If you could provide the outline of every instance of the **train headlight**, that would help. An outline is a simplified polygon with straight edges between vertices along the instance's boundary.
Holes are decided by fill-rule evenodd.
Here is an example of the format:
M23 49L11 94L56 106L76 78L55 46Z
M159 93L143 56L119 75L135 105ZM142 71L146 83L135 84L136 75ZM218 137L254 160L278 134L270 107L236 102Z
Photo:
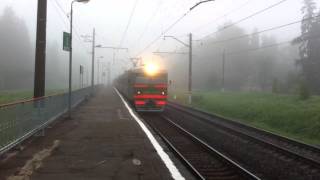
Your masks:
M159 67L157 65L150 63L151 64L146 64L145 67L145 73L150 76L153 76L157 74L159 70Z
M165 95L165 92L163 90L161 94L164 95Z
M140 95L141 93L141 91L137 91L137 94Z

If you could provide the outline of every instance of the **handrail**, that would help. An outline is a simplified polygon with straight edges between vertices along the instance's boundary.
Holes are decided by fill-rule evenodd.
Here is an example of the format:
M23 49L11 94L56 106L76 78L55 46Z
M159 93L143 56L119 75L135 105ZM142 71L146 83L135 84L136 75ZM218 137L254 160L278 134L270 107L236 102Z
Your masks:
M61 92L46 96L4 104L0 105L0 125L1 129L0 134L0 156L4 153L11 149L33 135L41 130L45 129L48 125L66 112L68 108L67 98L68 92ZM71 104L73 108L78 105L86 99L91 93L92 95L91 87L85 87L87 88L78 89L74 91L74 95ZM43 106L34 106L33 102L42 104L43 101ZM5 108L7 107L14 107L12 108Z
M66 94L67 93L57 93L53 94L41 97L28 99L15 101L10 103L0 104L0 109L3 108L13 106L18 104L22 104L26 103L40 100L49 98L55 96Z
M28 99L23 100L19 100L9 103L0 104L0 109L11 106L15 106L14 105L26 103L40 100L48 98L55 96L67 94L69 92L65 92L63 93L56 93L49 95L41 97ZM78 90L89 88L91 87L84 87L86 88L76 89L72 92L74 92Z

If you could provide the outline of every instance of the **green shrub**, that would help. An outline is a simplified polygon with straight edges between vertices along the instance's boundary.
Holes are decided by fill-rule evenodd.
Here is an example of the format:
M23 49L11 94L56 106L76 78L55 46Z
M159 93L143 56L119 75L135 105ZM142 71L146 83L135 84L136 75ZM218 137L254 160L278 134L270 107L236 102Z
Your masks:
M308 87L305 81L303 80L301 80L299 86L299 98L302 100L306 100L310 98L310 92Z
M219 114L226 117L237 119L245 123L261 128L278 133L279 134L304 141L308 143L319 144L320 142L320 97L316 96L309 97L309 99L302 101L294 95L284 95L268 93L248 92L197 92L193 99L193 106L210 112Z
M193 102L195 103L199 103L203 100L203 96L199 94L193 94L192 97Z
M279 93L279 84L278 79L275 78L273 81L272 86L272 93Z

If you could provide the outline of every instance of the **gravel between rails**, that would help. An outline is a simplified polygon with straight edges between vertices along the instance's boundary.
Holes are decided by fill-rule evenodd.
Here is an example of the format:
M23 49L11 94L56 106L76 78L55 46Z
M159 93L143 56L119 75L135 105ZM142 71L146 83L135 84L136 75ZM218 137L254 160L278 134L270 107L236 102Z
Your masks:
M198 139L178 125L174 123L166 117L156 115L144 114L143 119L152 127L156 130L159 134L176 153L180 156L190 169L194 171L194 174L198 176L199 179L260 179L255 176L237 164L233 162L229 159L224 157L221 153L210 147Z
M251 171L263 178L262 179L320 179L320 170L316 158L309 159L317 152L307 153L303 152L309 149L305 148L300 151L298 145L290 145L290 141L286 141L283 145L279 144L280 140L270 141L272 137L265 134L259 135L258 130L253 133L242 127L241 128L234 125L229 125L222 119L216 116L211 115L180 106L181 109L174 107L170 104L167 108L164 114L175 121L174 122L182 126L208 143L217 149L238 162ZM288 148L291 147L291 151L292 151L301 156L295 156L292 152L284 152ZM308 159L302 159L304 154ZM284 149L277 149L277 145ZM257 139L253 140L253 137L258 137ZM270 140L269 143L262 142ZM276 145L271 147L270 143ZM314 149L315 147L309 148Z

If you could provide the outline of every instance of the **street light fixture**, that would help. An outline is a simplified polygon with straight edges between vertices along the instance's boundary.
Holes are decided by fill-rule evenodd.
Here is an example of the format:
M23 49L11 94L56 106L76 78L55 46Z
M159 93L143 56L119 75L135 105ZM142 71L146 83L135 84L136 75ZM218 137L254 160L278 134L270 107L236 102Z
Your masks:
M87 3L91 0L75 0L76 2Z
M214 0L204 0L202 1L201 1L195 4L195 5L190 8L190 12L192 10L201 4L213 1L216 1Z
M71 110L72 92L72 52L73 48L72 44L73 26L73 4L76 2L83 3L87 3L91 0L73 0L71 3L70 23L70 43L69 60L69 85L68 102L68 115L70 119L71 117Z

